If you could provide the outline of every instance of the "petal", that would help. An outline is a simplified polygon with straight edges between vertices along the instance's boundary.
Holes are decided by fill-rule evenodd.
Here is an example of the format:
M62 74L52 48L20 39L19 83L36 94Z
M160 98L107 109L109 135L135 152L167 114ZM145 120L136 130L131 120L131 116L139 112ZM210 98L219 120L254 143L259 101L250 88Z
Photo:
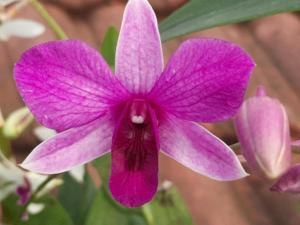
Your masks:
M85 166L84 165L80 165L75 167L69 172L71 176L71 177L79 183L83 183L84 181L85 170Z
M234 122L236 131L241 147L242 152L247 161L247 162L253 173L264 178L274 179L278 177L289 168L291 161L291 154L290 137L288 117L284 107L278 100L260 94L245 101L236 115Z
M157 24L157 20L154 12L147 0L129 0L124 13L121 29L116 52L116 75L129 90L134 93L147 93L153 86L158 77L161 73L163 69L163 59L161 43Z
M292 167L280 177L277 181L270 189L272 191L280 192L295 193L300 193L300 164L296 164L296 165Z
M180 118L194 121L207 122L221 121L229 118L235 114L242 102L249 78L251 72L254 66L252 59L239 47L226 41L214 39L192 39L183 43L170 60L165 70L151 92L151 97L168 111Z
M217 180L225 181L239 179L247 175L239 162L238 158L230 148L226 144L202 127L194 123L177 119L177 118L169 116L165 118L163 122L159 126L161 146L161 149L163 153L196 172Z
M34 128L33 132L34 134L38 139L38 140L43 141L44 141L55 136L58 133L55 130L51 129L41 126Z
M41 24L37 22L31 20L25 19L13 19L15 20L11 20L7 21L0 25L0 36L2 40L6 40L12 36L14 36L22 38L32 38L36 37L40 35L45 32L45 27Z
M115 130L112 147L112 168L109 186L113 197L119 202L129 207L138 207L151 200L156 192L158 183L158 155L159 145L157 135L157 120L151 108L149 106L146 113L147 117L145 123L136 124L131 121L129 110L127 109L131 107L126 107L121 116Z
M17 63L14 70L16 83L19 90L24 101L40 123L49 128L61 131L74 127L80 126L94 120L105 113L109 105L118 103L126 93L124 89L112 74L108 66L100 55L96 51L79 41L70 40L66 41L56 41L50 42L36 46L25 52Z
M61 133L37 146L24 161L21 166L25 169L38 173L49 174L54 174L66 171L90 161L110 151L113 128L110 120L104 117L80 127L70 129Z
M16 192L19 196L18 204L21 205L22 205L26 204L30 197L31 187L30 183L27 178L24 178L24 184L22 186L18 186L16 189Z
M41 203L30 203L28 206L27 210L31 215L35 215L38 214L45 209L45 204Z

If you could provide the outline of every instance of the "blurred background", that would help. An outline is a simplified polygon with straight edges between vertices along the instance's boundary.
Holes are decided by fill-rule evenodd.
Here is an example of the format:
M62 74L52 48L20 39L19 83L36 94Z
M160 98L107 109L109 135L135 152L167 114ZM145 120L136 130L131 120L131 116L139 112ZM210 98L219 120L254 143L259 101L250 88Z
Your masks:
M169 41L163 44L165 63L183 40L192 37L201 37L205 36L219 38L235 42L249 52L255 60L257 65L251 80L246 97L254 95L257 85L263 84L270 96L278 98L286 107L290 121L292 137L296 139L300 139L300 15L295 13L285 13L245 23L225 26L203 31ZM168 179L175 183L183 196L192 215L195 224L216 225L298 225L300 220L300 198L296 195L282 195L268 191L270 184L253 177L247 178L239 181L223 183L211 180L195 173L161 154L160 167L161 179ZM93 47L99 49L106 30L111 25L119 29L126 1L120 0L46 0L41 1L52 15L62 27L70 38L83 40ZM34 39L26 39L12 38L5 42L0 42L0 106L4 116L23 105L22 101L17 92L12 76L14 64L22 52L36 44L55 39L55 35L48 28L44 34ZM13 143L13 149L20 162L39 142L32 132L31 128ZM163 19L186 2L185 0L149 0L158 15L159 21ZM231 144L237 142L231 120L220 124L204 124L208 129L221 138L227 143ZM18 13L16 17L33 19L42 23L44 22L37 12L29 5ZM300 157L294 159L299 161Z

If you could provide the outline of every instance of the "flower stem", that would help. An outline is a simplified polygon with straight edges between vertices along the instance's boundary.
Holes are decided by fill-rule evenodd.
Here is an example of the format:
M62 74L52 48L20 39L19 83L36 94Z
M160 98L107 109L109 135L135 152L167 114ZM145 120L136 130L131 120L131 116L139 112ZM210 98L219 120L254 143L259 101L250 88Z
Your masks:
M148 204L146 204L141 207L142 211L144 217L147 222L148 225L152 225L154 224L154 220L150 205Z
M28 209L29 204L35 200L37 196L43 189L48 183L58 176L58 174L56 174L48 176L46 180L41 183L34 192L33 191L30 197L26 203L23 207L20 214L20 221L24 213L26 213L27 207Z
M0 151L6 156L4 157L10 158L11 156L12 151L11 149L11 145L8 139L3 135L3 131L1 127L0 130Z
M60 26L55 20L48 12L42 4L37 0L31 0L30 2L32 5L36 10L43 18L48 24L49 26L53 31L56 35L58 39L66 39L68 38L64 31L63 30Z

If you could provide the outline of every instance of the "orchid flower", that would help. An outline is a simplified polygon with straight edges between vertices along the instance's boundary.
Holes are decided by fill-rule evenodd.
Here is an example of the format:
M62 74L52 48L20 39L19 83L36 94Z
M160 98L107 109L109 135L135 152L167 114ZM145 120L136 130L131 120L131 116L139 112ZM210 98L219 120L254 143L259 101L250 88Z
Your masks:
M151 200L157 190L158 180L158 155L160 151L191 169L199 173L214 179L224 181L239 179L247 175L235 154L226 144L195 122L213 122L226 120L235 114L242 102L245 91L254 63L250 56L237 46L226 41L206 38L189 40L183 43L172 57L164 70L162 48L155 14L147 0L129 0L125 10L116 52L115 75L111 70L99 53L80 41L74 40L54 41L38 45L25 52L15 66L14 75L18 89L24 101L39 122L43 125L60 133L37 146L22 164L23 168L40 173L51 174L63 172L90 161L111 151L112 165L109 186L113 197L119 202L129 207L137 207Z
M284 106L276 99L271 98L266 95L263 87L259 87L257 90L257 95L247 100L243 103L234 120L238 138L240 142L243 155L247 161L247 163L253 173L264 178L273 179L277 178L289 168L291 161L291 145L288 118Z
M31 172L27 172L23 171L19 168L16 165L13 161L9 160L3 155L0 150L0 201L4 200L5 198L14 193L19 195L19 199L18 203L23 205L27 203L31 193L35 191L41 183L43 183L48 177L44 175L35 174ZM40 192L38 197L47 193L54 188L62 184L62 179L52 179L45 187L42 192ZM36 203L30 203L28 210L28 212L32 214L37 213L37 207ZM38 207L41 209L41 206Z

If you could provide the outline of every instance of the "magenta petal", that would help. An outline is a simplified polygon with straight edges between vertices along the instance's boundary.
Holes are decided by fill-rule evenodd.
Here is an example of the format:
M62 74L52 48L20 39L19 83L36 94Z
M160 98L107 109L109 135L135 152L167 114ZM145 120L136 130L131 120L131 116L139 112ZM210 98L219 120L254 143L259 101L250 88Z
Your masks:
M157 137L157 120L155 114L149 106L146 106L147 108L145 112L146 120L142 123L132 123L130 116L131 107L127 107L123 112L115 129L112 147L112 168L109 186L113 197L120 203L129 207L138 207L151 200L156 192L158 183L158 159L159 141Z
M26 177L24 177L24 184L22 186L18 186L16 190L16 192L19 196L18 204L21 205L22 205L26 204L30 197L31 190L31 186L30 183Z
M194 123L181 120L170 116L161 123L159 128L161 144L161 149L163 153L196 172L204 175L216 180L226 181L239 179L247 175L239 162L238 158L230 148L226 144L202 127Z
M237 46L231 43L222 40L212 39L190 39L182 44L170 60L165 70L151 92L152 98L169 112L183 119L202 122L212 122L224 120L229 118L235 114L242 102L243 98L251 72L254 66L254 62L247 53Z
M129 0L125 10L116 53L116 75L129 90L134 93L145 93L150 90L161 73L163 69L163 59L161 43L157 24L157 20L154 12L147 0Z
M94 50L82 42L73 40L66 41L54 41L39 45L32 48L25 52L17 63L15 67L14 73L17 86L25 102L40 123L47 127L61 131L85 124L99 117L107 110L107 106L118 102L126 93L120 84L112 74L109 67L100 55Z
M295 193L300 193L300 164L297 164L289 169L288 171L283 174L271 188L272 191L280 192Z
M54 174L64 172L71 169L76 166L90 161L110 151L113 129L113 127L110 120L103 116L102 118L80 127L70 129L61 133L37 146L30 154L20 166L34 172L46 174Z

